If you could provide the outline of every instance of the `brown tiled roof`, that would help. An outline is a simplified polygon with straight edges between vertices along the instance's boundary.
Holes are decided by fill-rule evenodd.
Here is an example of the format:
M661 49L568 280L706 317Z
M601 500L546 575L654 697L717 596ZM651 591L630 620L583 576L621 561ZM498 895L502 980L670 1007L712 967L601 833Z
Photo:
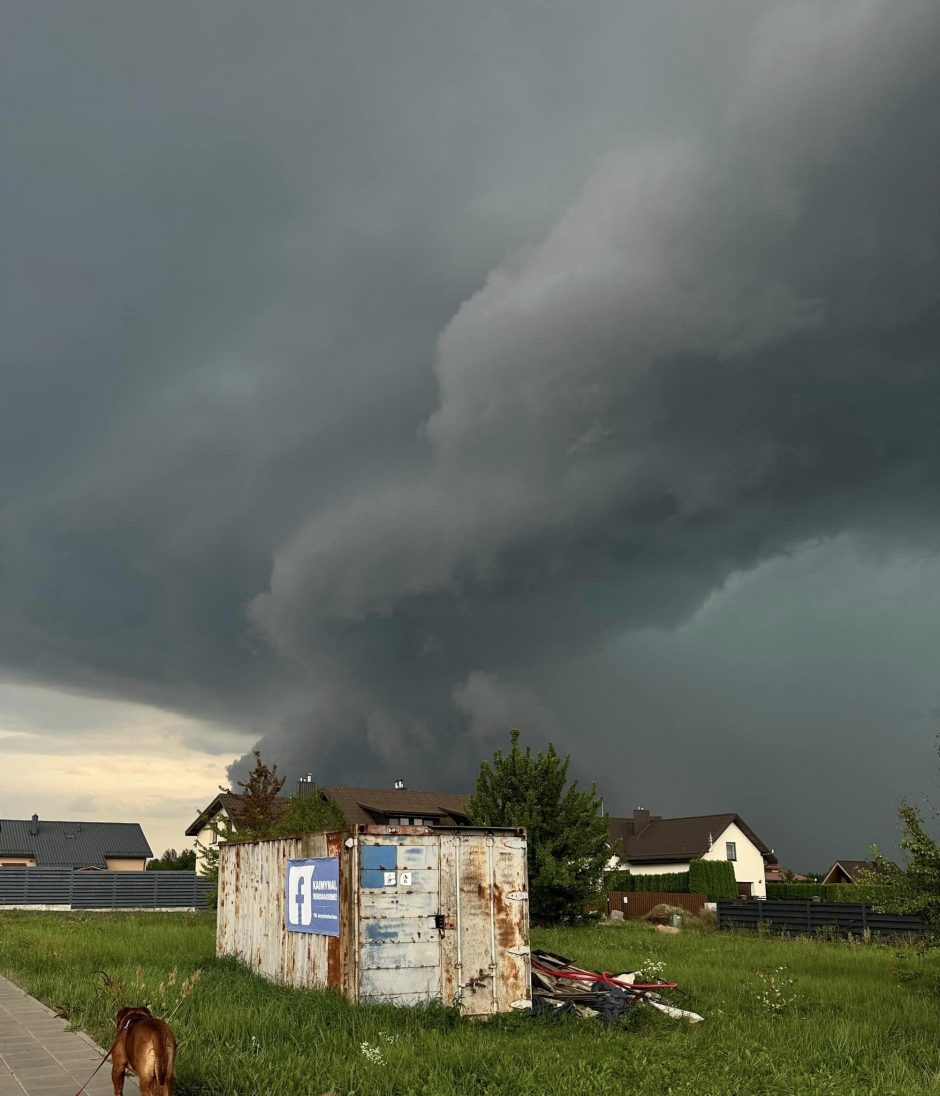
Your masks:
M634 834L634 818L609 818L609 834L612 844L619 843L619 856L631 863L683 862L703 856L709 850L709 840L717 842L726 828L735 822L762 854L769 855L771 851L751 829L734 813L708 815L666 819L654 816L638 836Z
M841 859L834 862L824 877L824 881L831 875L837 866L841 868L852 882L860 873L876 871L877 865L874 860ZM900 870L894 862L886 861L887 866L896 870Z
M866 870L874 870L876 866L875 861L871 860L845 859L841 859L833 863L833 867L837 864L851 877L858 872Z
M326 786L320 790L340 809L349 825L363 824L367 825L382 821L388 816L407 816L433 819L436 825L449 826L464 824L468 818L470 796L464 794L417 791L408 789Z
M388 816L405 816L432 819L435 825L450 826L467 824L470 796L462 794L416 791L405 789L332 786L325 786L318 789L339 808L349 825L383 823ZM214 799L185 831L188 836L197 836L207 822L224 810L237 826L239 806L242 795L222 792ZM286 806L287 798L282 797L278 803Z

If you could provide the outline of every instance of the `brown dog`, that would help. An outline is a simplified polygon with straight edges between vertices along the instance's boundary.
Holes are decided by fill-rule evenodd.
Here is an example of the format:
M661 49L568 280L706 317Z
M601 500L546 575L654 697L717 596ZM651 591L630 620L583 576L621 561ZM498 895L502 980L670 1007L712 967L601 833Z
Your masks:
M137 1076L142 1096L172 1096L176 1047L176 1040L168 1024L164 1021L153 1017L148 1007L122 1008L117 1015L117 1040L112 1052L112 1079L115 1096L123 1096L124 1080L127 1068L131 1068Z

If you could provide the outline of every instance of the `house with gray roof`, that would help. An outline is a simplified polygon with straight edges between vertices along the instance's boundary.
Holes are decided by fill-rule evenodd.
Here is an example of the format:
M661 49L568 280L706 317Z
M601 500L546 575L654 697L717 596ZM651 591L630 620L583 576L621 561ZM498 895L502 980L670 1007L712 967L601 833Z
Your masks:
M90 870L144 871L147 859L153 855L139 823L45 820L34 814L30 820L0 819L0 867L65 867Z

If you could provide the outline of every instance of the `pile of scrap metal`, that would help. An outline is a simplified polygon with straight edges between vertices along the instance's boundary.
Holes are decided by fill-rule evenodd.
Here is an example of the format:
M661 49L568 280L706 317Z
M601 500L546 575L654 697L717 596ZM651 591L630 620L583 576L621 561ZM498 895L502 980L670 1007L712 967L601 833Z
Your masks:
M571 960L547 951L533 950L531 954L532 994L530 1016L570 1013L586 1017L596 1017L613 1024L628 1010L639 1004L646 1005L672 1018L695 1024L702 1021L703 1017L693 1012L670 1005L662 997L663 991L677 991L676 983L642 981L641 972L612 975L607 972L592 972L575 966Z

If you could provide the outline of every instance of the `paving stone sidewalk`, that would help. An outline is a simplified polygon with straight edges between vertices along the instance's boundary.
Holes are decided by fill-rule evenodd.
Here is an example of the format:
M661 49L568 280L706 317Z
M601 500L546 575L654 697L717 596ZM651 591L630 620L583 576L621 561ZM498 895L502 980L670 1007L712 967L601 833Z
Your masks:
M68 1030L67 1022L56 1017L54 1012L27 994L13 983L0 976L0 1096L74 1096L95 1068L105 1051L84 1033ZM89 1096L113 1096L109 1062L102 1066L84 1092ZM136 1078L128 1073L124 1087L125 1096L140 1096Z

